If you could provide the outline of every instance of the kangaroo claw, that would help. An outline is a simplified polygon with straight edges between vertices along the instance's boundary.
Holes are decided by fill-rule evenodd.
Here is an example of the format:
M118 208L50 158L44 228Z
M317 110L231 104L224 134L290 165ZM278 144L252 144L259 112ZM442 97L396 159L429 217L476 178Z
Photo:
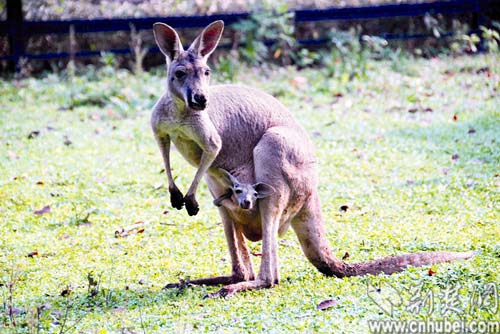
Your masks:
M175 209L181 210L184 204L184 197L180 190L176 187L174 188L169 188L169 190L171 202L172 207L177 208Z
M189 215L192 216L196 215L199 211L199 206L196 200L194 195L187 195L184 199L184 204L185 202L186 209Z

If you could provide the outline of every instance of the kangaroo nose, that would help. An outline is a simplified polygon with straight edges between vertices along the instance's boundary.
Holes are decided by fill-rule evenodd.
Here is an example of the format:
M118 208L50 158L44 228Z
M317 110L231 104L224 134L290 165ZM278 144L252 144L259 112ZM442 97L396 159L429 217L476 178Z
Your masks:
M245 200L241 203L241 207L244 209L246 209L250 208L250 206L251 202L249 200Z
M202 94L194 94L193 98L196 103L201 105L205 105L207 101L206 97Z

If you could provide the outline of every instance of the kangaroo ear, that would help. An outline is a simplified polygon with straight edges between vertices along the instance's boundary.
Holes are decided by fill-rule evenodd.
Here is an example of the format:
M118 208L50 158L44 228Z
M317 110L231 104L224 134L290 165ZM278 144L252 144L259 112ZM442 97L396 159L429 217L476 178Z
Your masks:
M224 22L221 20L210 23L195 40L190 46L189 50L194 52L202 57L207 57L214 51L218 44L222 34L224 27Z
M219 171L223 173L224 177L224 179L223 180L228 187L233 188L234 185L239 184L239 181L230 173L224 169L223 168L219 168Z
M257 198L265 198L269 196L276 191L275 190L275 189L271 186L265 183L258 183L253 185L254 188L257 193Z
M166 24L157 22L153 26L153 31L156 42L161 51L168 59L170 61L174 60L183 50L183 48L178 35L174 29Z

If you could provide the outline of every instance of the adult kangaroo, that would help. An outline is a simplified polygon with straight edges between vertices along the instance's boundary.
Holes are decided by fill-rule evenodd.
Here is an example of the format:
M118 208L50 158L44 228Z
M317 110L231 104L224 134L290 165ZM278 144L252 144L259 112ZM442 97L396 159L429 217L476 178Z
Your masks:
M154 37L167 62L167 90L154 107L151 121L153 130L164 160L172 206L178 209L185 205L189 215L194 215L199 211L195 196L200 179L204 176L215 200L228 192L227 176L222 169L237 177L239 181L250 184L263 183L271 186L275 191L258 201L258 206L250 213L226 200L219 209L232 262L232 272L230 276L225 276L191 280L191 284L226 285L211 297L230 295L243 290L271 287L279 282L277 246L277 237L291 225L307 258L324 275L340 277L369 274L390 274L404 270L408 266L417 266L472 257L474 252L425 252L388 257L368 262L349 264L334 257L326 238L317 186L316 158L313 146L304 128L296 122L289 111L277 100L264 92L247 87L234 85L219 85L209 86L210 70L207 64L207 59L219 42L224 26L223 21L216 21L206 27L187 50L183 49L176 31L168 25L161 23L154 23ZM176 186L172 175L169 156L171 141L188 162L198 168L185 197ZM259 275L255 276L245 238L253 241L262 240L262 258Z

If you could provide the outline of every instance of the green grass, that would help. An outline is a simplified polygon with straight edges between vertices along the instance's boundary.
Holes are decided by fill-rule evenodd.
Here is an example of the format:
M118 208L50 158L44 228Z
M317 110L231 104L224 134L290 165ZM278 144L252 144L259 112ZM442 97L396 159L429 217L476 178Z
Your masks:
M433 266L434 275L428 276L429 267L411 268L403 273L386 277L360 277L341 279L323 277L304 257L293 232L288 232L279 245L281 284L273 289L246 292L229 299L203 300L203 296L218 289L214 287L193 287L181 291L161 289L166 283L187 277L196 278L230 273L230 261L219 217L204 183L198 193L201 211L195 218L170 207L161 158L149 126L150 109L165 87L163 73L135 77L125 71L87 71L87 75L69 79L53 74L43 78L0 82L0 299L0 333L118 333L201 332L234 333L256 332L277 333L302 332L341 333L367 333L367 319L424 320L426 313L409 310L415 288L421 285L435 295L431 319L499 320L499 313L470 299L488 283L499 284L500 230L500 62L498 57L470 57L407 61L404 71L394 72L401 67L385 62L371 63L367 77L343 84L324 77L320 70L275 69L265 73L257 69L242 69L236 80L272 93L285 103L313 137L319 159L320 191L328 238L337 257L349 252L351 262L422 250L476 250L481 252L471 261ZM367 294L370 285L381 285L383 295L396 302L398 290L402 297L391 319ZM180 189L186 190L195 171L174 151L173 171ZM458 294L459 313L444 314L440 294L459 283L461 287ZM146 222L145 232L115 239L115 231L138 221ZM315 308L324 299L336 299L336 305L322 312ZM89 272L98 283L96 296L89 294ZM50 204L50 212L37 216L33 212ZM259 252L260 243L253 243L251 249ZM487 65L490 72L475 73ZM342 205L350 206L346 213L339 209ZM258 269L259 257L253 263Z

